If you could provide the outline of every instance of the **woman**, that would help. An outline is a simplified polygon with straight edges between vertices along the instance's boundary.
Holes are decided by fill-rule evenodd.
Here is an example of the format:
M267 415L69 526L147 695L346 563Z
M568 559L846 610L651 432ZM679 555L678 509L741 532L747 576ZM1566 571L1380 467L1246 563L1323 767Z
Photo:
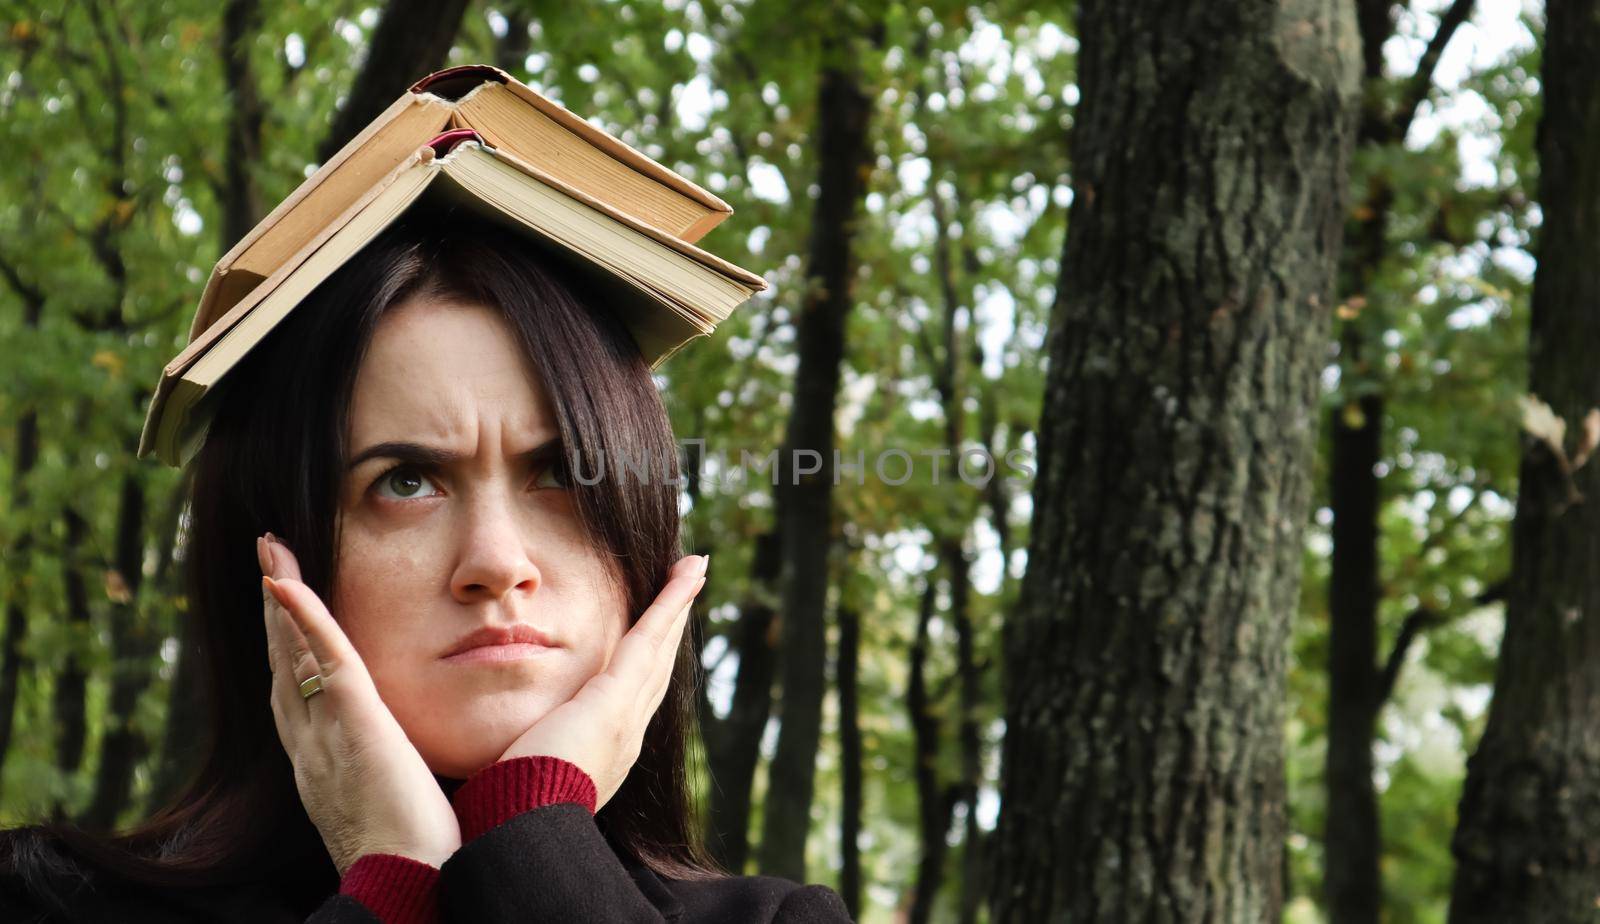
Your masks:
M0 837L0 920L415 922L442 921L849 921L835 892L774 877L732 877L706 856L692 818L686 763L698 665L683 626L707 567L700 557L681 558L674 439L649 369L623 326L580 283L521 239L454 215L411 213L321 286L223 380L214 420L193 466L187 597L203 673L193 694L209 708L207 747L180 796L130 833L103 837L62 824L18 828ZM610 463L647 459L665 478Z

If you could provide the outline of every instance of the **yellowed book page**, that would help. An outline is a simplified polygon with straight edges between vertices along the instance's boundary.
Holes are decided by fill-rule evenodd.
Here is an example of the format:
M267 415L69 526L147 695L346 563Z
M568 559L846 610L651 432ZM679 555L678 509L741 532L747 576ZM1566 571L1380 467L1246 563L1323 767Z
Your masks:
M461 152L476 150L527 175L594 210L598 211L619 225L645 235L694 261L711 268L729 280L758 291L768 288L763 277L651 225L646 224L612 206L609 202L598 198L556 177L509 152L496 149L491 151L471 142L460 144L445 160L449 162Z
M387 176L381 185L282 266L237 307L243 314L179 376L164 376L149 409L141 437L139 456L152 449L168 464L176 464L195 427L189 422L192 408L205 398L217 381L286 317L307 295L398 216L440 174L432 165L432 149L425 149ZM220 325L207 332L208 338L217 338Z
M446 171L477 196L523 220L614 273L660 293L675 312L681 314L697 328L709 332L736 305L749 297L753 286L729 278L725 273L679 248L697 249L650 227L628 222L606 212L597 201L582 202L575 190L558 186L557 181L536 177L537 182L528 182L530 168L515 165L511 157L465 144L444 161Z
M570 236L562 245L592 252L590 258L612 264L611 272L635 277L633 284L659 293L651 297L661 302L653 311L634 313L629 323L654 368L690 339L708 332L739 304L768 284L759 276L637 220L504 152L493 152L468 141L438 164L476 155L480 165L475 181L462 176L492 208L537 215L541 223L560 213L576 219L558 222L550 231ZM275 268L272 275L233 307L169 365L152 403L141 438L141 455L160 431L175 438L185 431L181 417L161 423L162 406L180 377L198 385L196 400L208 388L212 375L219 375L286 313L275 295L290 276L309 278L319 274L298 269L336 233L352 222L366 227L372 219L366 211L383 212L383 226L394 216L372 202L379 197L394 199L383 191L415 165L415 160L433 161L432 149L413 149L413 158L397 167L298 252ZM677 254L663 263L661 254L639 249L643 245L617 246L631 234L641 235ZM254 320L251 315L269 297L279 307ZM529 194L534 189L544 189L543 198ZM417 195L413 191L402 198L407 204ZM335 246L317 260L330 259ZM345 230L339 237L346 239L355 231ZM595 211L608 220L596 222Z
M699 227L714 211L618 160L612 155L581 138L517 96L509 87L501 84L486 84L458 104L460 113L492 147L509 152L598 199L602 199L643 222L681 239Z
M452 97L462 102L482 89L483 82L502 84L518 98L566 128L575 135L646 176L704 206L712 212L686 240L692 243L733 212L730 206L708 190L641 152L518 80L504 69L488 64L479 63L451 67L427 76L410 87L413 92L438 90L469 75L480 84ZM461 89L458 81L453 86L454 91Z
M290 273L326 242L328 238L349 222L418 161L432 161L432 148L415 148L411 155L363 193L359 199L332 221L324 223L315 236L290 258L281 262L265 280L229 308L215 323L210 325L164 368L163 380L181 375L218 340L224 336Z
M524 83L511 80L503 85L486 86L464 98L459 105L464 112L472 112L477 96L485 98L483 105L498 111L520 101L524 113L529 109L545 118L552 125L587 143L599 155L606 155L618 168L629 169L639 176L676 192L685 200L704 210L698 219L678 225L682 231L663 228L691 244L732 213L734 208L708 190L601 128L595 126ZM689 233L694 237L683 237L683 233Z
M451 104L434 96L406 94L303 183L232 251L232 264L219 261L219 268L226 272L246 272L264 278L358 199L376 182L449 123ZM208 292L213 300L202 305L191 331L191 340L234 305L223 296L239 297L238 288L222 285Z
M401 214L439 172L429 164L412 162L389 180L379 195L369 200L311 253L306 254L294 271L275 275L261 286L269 293L181 376L208 389L250 349L263 338L319 284L339 268Z
M709 333L713 326L684 315L685 309L654 286L626 273L620 273L556 237L552 228L535 227L529 220L514 213L519 207L500 204L498 196L486 200L467 186L487 178L469 179L447 167L441 180L431 186L428 193L508 229L508 233L529 238L546 255L582 281L589 297L599 300L618 316L653 369L685 343ZM534 207L529 216L543 222L551 217L552 209ZM654 262L642 259L637 262L642 275L656 275L642 272Z

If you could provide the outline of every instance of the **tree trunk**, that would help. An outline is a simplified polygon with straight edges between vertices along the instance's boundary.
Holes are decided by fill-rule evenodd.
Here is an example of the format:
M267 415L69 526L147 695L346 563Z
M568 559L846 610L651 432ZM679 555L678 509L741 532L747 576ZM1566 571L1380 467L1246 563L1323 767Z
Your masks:
M119 507L115 567L122 580L126 595L113 599L111 609L111 686L93 798L78 822L90 831L111 831L130 800L136 768L150 752L150 742L134 725L138 703L153 678L161 636L147 615L142 615L138 604L143 575L145 508L144 488L132 471L123 480Z
M1007 724L1002 777L1003 809L992 858L994 921L1276 921L1282 907L1285 788L1282 735L1288 627L1297 601L1320 368L1325 354L1359 76L1359 43L1351 5L1335 2L1177 4L1089 0L1079 6L1080 93L1072 144L1074 192L1051 331L1027 576L1005 633Z
M819 747L826 653L824 607L827 587L835 440L834 419L844 351L845 322L852 304L854 220L871 162L868 123L874 96L863 90L849 63L839 59L849 51L831 39L823 41L825 58L819 78L817 105L818 193L812 213L806 277L808 286L797 322L798 367L794 384L794 399L777 468L782 516L778 524L781 551L780 606L782 636L780 730L775 754L770 763L760 860L762 873L807 882L805 847L809 832L816 754ZM810 451L821 465L815 473L799 475L796 455Z
M915 637L910 653L907 690L907 706L913 734L915 764L913 770L919 805L919 860L911 903L906 918L908 924L926 924L932 917L934 903L943 880L947 843L955 791L942 786L937 770L942 728L938 715L933 711L926 676L929 643L928 629L935 610L936 574L930 573L922 595Z
M742 874L749 855L749 827L753 781L759 757L760 742L771 713L776 658L775 611L771 604L761 598L761 591L773 585L779 572L777 533L766 533L757 539L751 578L753 595L741 608L736 638L730 640L739 659L734 691L729 715L707 727L706 744L712 779L707 845L716 859L735 874Z
M979 900L978 886L980 877L981 845L977 814L977 796L982 777L982 741L978 725L980 706L980 673L975 654L975 630L970 609L970 563L963 552L960 539L944 542L942 555L950 575L951 613L957 637L957 663L960 712L958 730L961 753L961 777L955 790L957 799L965 808L959 921L963 924L972 924L976 919Z
M1329 587L1328 723L1325 777L1327 804L1324 838L1324 884L1330 924L1377 924L1381 892L1378 798L1373 779L1373 745L1378 707L1377 632L1379 589L1378 538L1379 481L1374 469L1380 458L1383 402L1380 394L1368 394L1333 412L1330 470L1330 503L1334 512L1333 549Z
M65 623L70 627L69 652L56 674L52 699L52 715L56 731L56 767L60 781L70 781L82 765L87 739L87 673L84 667L83 648L89 644L92 627L82 561L89 525L69 506L62 512L65 528L65 541L61 563L65 602ZM59 794L51 810L52 820L69 818L71 811L64 794Z
M1378 718L1416 630L1431 623L1425 614L1406 622L1413 632L1398 632L1395 647L1382 666L1377 659L1380 604L1383 597L1379 524L1383 500L1378 465L1382 457L1387 385L1380 360L1375 361L1366 335L1385 324L1383 300L1371 289L1389 253L1388 229L1395 196L1387 175L1380 169L1367 179L1360 220L1347 225L1340 303L1367 305L1342 324L1340 366L1344 403L1330 414L1329 496L1334 520L1329 593L1329 698L1325 781L1327 796L1323 850L1324 890L1330 924L1378 924L1383 893L1381 872L1382 848L1379 798L1373 779L1373 750ZM1357 147L1402 147L1420 100L1430 88L1438 58L1470 11L1472 0L1456 0L1445 12L1417 66L1398 110L1392 107L1382 48L1396 30L1392 0L1359 0L1357 10L1362 46L1364 95L1357 137Z
M4 579L8 582L3 655L0 653L0 771L4 766L12 740L21 677L28 664L22 653L22 642L26 633L30 598L24 578L31 568L33 531L24 528L5 559ZM15 516L25 517L33 506L28 478L38 459L39 449L37 408L28 406L21 409L15 433L15 450L12 469L12 509ZM38 327L44 304L43 293L23 280L10 261L0 260L0 272L24 306L24 325L32 330Z
M1323 891L1330 924L1377 924L1381 899L1381 840L1378 796L1373 779L1373 745L1379 704L1376 697L1379 602L1381 594L1379 538L1380 484L1375 467L1381 459L1385 401L1365 345L1364 332L1371 320L1360 315L1342 322L1339 363L1345 403L1330 412L1329 502L1333 517L1328 603L1329 609L1327 739L1324 774L1327 803L1323 835ZM1364 92L1356 146L1389 144L1382 45L1393 35L1395 24L1392 0L1362 0L1357 5L1362 47ZM1370 284L1387 252L1388 211L1392 200L1381 177L1371 180L1364 198L1368 219L1347 226L1340 302L1362 298L1371 304Z
M1512 921L1573 922L1594 920L1600 863L1600 671L1600 570L1596 569L1595 537L1600 536L1600 465L1591 460L1568 477L1566 458L1541 444L1528 442L1522 457L1505 630L1487 728L1469 765L1452 849L1457 862L1450 919L1455 924ZM1600 376L1592 356L1600 335L1600 189L1600 70L1594 67L1594 51L1600 47L1600 0L1548 4L1542 67L1543 113L1538 130L1541 214L1530 338L1530 390L1580 433L1584 416L1600 404Z
M390 0L371 36L366 59L354 81L344 105L337 113L317 152L318 163L325 163L420 78L443 67L467 9L468 0Z
M32 532L24 529L6 557L7 602L3 653L0 657L0 770L4 765L12 738L21 677L27 664L21 649L27 629L26 577L31 563ZM17 426L12 488L14 514L24 514L31 506L31 497L26 485L26 478L37 462L38 452L37 411L31 407L23 412Z
M844 900L851 919L859 919L861 908L862 877L860 844L864 751L859 716L858 673L860 638L860 615L853 605L841 605L838 610L839 642L836 676L840 715L841 817L840 821L841 865L838 891Z
M178 648L170 682L166 720L161 747L161 753L150 795L149 804L150 809L160 808L185 791L185 783L194 771L203 746L203 710L193 694L202 682L202 665L203 653L199 651L193 629L193 613L187 609L177 613L179 628L176 639Z
M254 172L262 157L262 135L265 113L249 53L261 29L262 13L259 0L229 0L223 11L221 58L230 107L227 125L224 164L226 183L221 203L223 250L228 251L254 227L265 213Z
M152 770L153 779L146 797L146 817L153 814L182 792L201 749L201 705L192 694L198 684L199 652L193 650L194 638L190 634L191 612L186 608L175 608L172 618L174 638L178 648L169 680L167 708L158 757ZM178 553L177 532L187 507L192 481L192 468L183 472L168 499L165 513L157 529L157 563L151 582L154 595L159 599L171 601L183 595L181 573L174 567Z
M506 22L507 32L494 44L494 57L496 66L520 79L526 75L526 60L531 50L531 36L529 30L533 17L525 10L517 9L501 9Z
M959 683L959 741L961 749L961 775L954 789L957 802L965 807L961 892L959 910L960 924L969 924L977 918L978 894L979 831L976 818L976 800L981 777L982 745L977 723L979 707L979 672L975 662L974 628L970 611L970 563L963 547L963 537L976 511L963 509L960 532L937 538L938 556L949 580L950 620L957 634L957 679ZM981 352L977 357L980 365L962 365L964 354L970 362L977 349L978 328L970 308L965 308L962 289L958 286L945 202L936 182L928 185L935 223L935 264L945 309L939 363L933 375L941 398L946 450L958 465L965 447L965 405L970 390L966 382L981 369ZM957 341L958 316L964 310L968 317L966 345ZM919 91L919 113L924 94Z

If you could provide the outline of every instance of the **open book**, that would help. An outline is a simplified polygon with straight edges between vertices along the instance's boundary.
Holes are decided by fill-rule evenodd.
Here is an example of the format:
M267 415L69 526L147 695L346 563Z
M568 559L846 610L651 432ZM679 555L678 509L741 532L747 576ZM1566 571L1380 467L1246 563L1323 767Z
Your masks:
M472 130L452 130L419 147L301 247L280 262L236 304L206 326L165 369L142 431L138 456L154 453L168 465L185 465L203 439L212 411L205 400L223 375L320 284L415 203L466 208L530 239L589 283L627 327L652 369L694 338L707 335L738 306L767 285L762 278L609 204L511 153L485 144Z
M188 335L192 341L423 144L451 129L473 129L486 144L507 153L639 221L692 244L733 212L721 199L494 67L476 64L448 68L422 78L318 169L215 264Z

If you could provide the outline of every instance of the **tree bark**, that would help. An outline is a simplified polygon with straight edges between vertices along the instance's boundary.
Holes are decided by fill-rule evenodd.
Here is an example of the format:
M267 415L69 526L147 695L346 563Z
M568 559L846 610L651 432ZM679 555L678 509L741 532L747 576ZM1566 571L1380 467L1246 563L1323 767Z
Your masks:
M14 731L21 676L28 665L21 648L27 627L29 597L24 579L31 569L33 539L32 530L23 529L5 559L5 579L8 583L4 645L0 660L0 771L4 766ZM11 493L13 516L27 516L33 504L27 479L37 463L39 451L37 407L25 406L21 411L15 432ZM38 328L44 305L44 293L22 279L15 266L7 260L0 259L0 273L24 305L23 323L29 329Z
M978 724L980 705L980 670L976 658L975 628L970 609L970 566L959 539L950 539L943 544L943 557L950 576L951 612L957 639L957 675L960 713L957 725L961 752L961 776L956 785L955 794L957 801L965 807L962 853L962 876L958 918L961 924L972 924L976 919L979 902L980 865L982 845L977 817L977 798L982 776L982 742Z
M853 921L859 919L861 911L862 873L860 842L861 829L864 751L859 716L858 673L860 638L860 615L853 605L846 604L838 608L839 643L836 676L840 715L841 816L840 820L841 864L838 890Z
M64 622L71 628L70 649L55 677L52 699L52 715L56 731L55 749L56 767L60 780L70 780L82 765L87 739L86 693L87 673L83 663L82 648L88 644L92 630L87 591L83 574L83 548L87 540L88 524L69 506L62 511L65 529L64 552L61 563L66 612ZM59 794L51 810L52 820L68 818L72 811L63 794Z
M194 702L193 692L204 681L201 673L203 653L198 650L195 637L191 632L192 616L188 610L178 612L181 627L177 637L178 649L171 679L166 722L163 732L160 757L150 795L149 804L151 809L161 808L184 791L186 782L194 771L202 748L201 729L203 717L199 703Z
M525 75L527 58L531 50L531 36L529 30L533 17L525 10L519 9L501 9L507 25L507 33L494 45L494 56L496 66L520 79Z
M199 682L200 652L195 650L190 611L185 607L174 611L175 661L169 681L167 710L158 757L152 770L153 780L146 798L146 816L153 814L182 792L184 783L193 771L201 746L201 705L192 694ZM192 481L192 469L184 471L169 497L164 517L157 527L158 557L151 583L157 597L171 601L182 594L181 574L174 567L178 553L177 532L188 503Z
M734 874L742 874L750 852L749 831L753 783L761 739L771 714L776 658L776 609L761 594L774 584L780 569L777 533L766 533L757 539L751 578L752 596L742 606L736 627L737 637L729 640L740 660L729 715L706 728L706 744L712 779L707 845L714 857ZM703 713L710 716L709 707Z
M805 849L809 828L824 690L825 616L835 443L834 418L843 359L845 322L852 304L854 220L872 158L867 126L873 100L847 61L845 43L824 39L824 55L816 101L819 190L812 213L806 276L808 285L797 321L798 364L792 408L777 468L783 515L778 523L781 554L780 602L782 650L779 738L769 770L760 861L762 873L807 882ZM796 456L809 450L821 464L817 472L799 475Z
M134 727L138 701L154 677L154 659L160 645L161 635L148 617L142 615L138 604L143 575L145 493L135 473L125 475L120 494L115 559L116 572L121 576L126 596L113 599L111 609L112 660L109 699L93 796L79 823L89 830L112 831L120 814L129 805L136 769L150 752L150 741Z
M318 163L325 163L420 78L442 67L458 32L469 0L390 0L372 34L365 60L351 88L345 103L335 116L317 152Z
M1323 835L1323 892L1330 924L1377 924L1381 897L1381 834L1372 752L1378 706L1375 696L1380 578L1379 532L1380 484L1375 468L1381 456L1385 398L1369 384L1373 374L1362 332L1369 319L1359 316L1343 322L1340 338L1341 389L1350 397L1330 412L1329 502L1333 517L1328 596L1329 610L1327 740L1324 774L1327 803ZM1357 5L1363 55L1363 104L1356 146L1386 144L1383 44L1394 32L1394 4L1389 0L1362 0ZM1347 264L1339 300L1370 299L1368 287L1387 251L1388 185L1375 178L1364 195L1369 217L1348 227L1344 254Z
M937 537L938 556L949 581L950 619L957 636L957 679L959 683L958 733L961 752L961 775L954 788L956 801L965 807L959 918L961 924L972 924L977 915L980 848L976 811L977 792L981 781L982 744L977 722L979 703L979 672L975 656L974 627L970 610L970 563L963 546L964 536L977 511L962 508L960 532ZM950 458L959 462L965 447L965 412L969 376L982 365L963 365L963 355L970 361L977 344L978 327L958 285L945 202L935 183L929 189L935 221L935 264L945 307L940 362L933 375L941 400L946 446ZM967 343L957 341L958 315L964 310L968 316ZM918 110L923 108L920 91Z
M1282 725L1288 626L1297 601L1320 368L1325 353L1359 78L1359 41L1351 5L1327 0L1274 4L1236 0L1199 4L1089 0L1079 6L1079 92L1073 139L1074 193L1051 327L1028 569L1017 608L1005 627L1007 724L1002 777L1003 809L993 853L993 921L1270 921L1281 915L1285 818Z
M1378 554L1379 479L1374 470L1380 458L1383 400L1380 394L1368 394L1349 404L1357 411L1333 410L1330 470L1330 503L1334 512L1333 549L1329 582L1329 691L1325 782L1328 799L1324 835L1324 885L1330 924L1377 924L1381 897L1379 800L1373 780L1373 746L1378 708L1377 625L1380 592Z
M22 651L22 643L27 629L26 578L31 563L32 534L24 529L6 557L6 580L8 584L3 656L0 654L0 770L4 765L12 738L21 677L27 663ZM26 486L26 478L36 464L38 456L37 411L31 407L22 413L17 426L12 485L13 506L15 514L24 514L31 506L31 495Z
M913 776L918 794L920 847L915 883L906 919L909 924L927 924L933 913L933 906L944 877L944 863L948 849L946 837L956 796L954 787L946 788L939 779L938 764L942 724L932 708L926 677L929 625L935 611L936 575L930 573L922 595L915 637L910 653L906 702L913 733L914 761Z
M1522 454L1505 630L1487 728L1469 766L1452 848L1457 864L1449 918L1455 924L1510 921L1594 921L1600 864L1600 671L1600 571L1596 570L1595 540L1600 534L1600 465L1591 460L1569 476L1564 456L1528 441ZM1600 46L1600 0L1548 4L1542 65L1543 113L1538 130L1540 225L1530 336L1530 390L1580 433L1583 416L1600 404L1600 370L1592 356L1600 337L1600 215L1600 71L1594 67L1594 50Z
M1382 367L1372 356L1366 333L1384 323L1366 315L1384 311L1372 286L1389 254L1388 232L1394 197L1388 176L1380 171L1368 178L1360 219L1347 224L1340 302L1368 306L1342 324L1340 367L1345 402L1330 413L1329 498L1334 519L1329 593L1329 696L1325 783L1327 795L1323 848L1324 892L1330 924L1378 924L1382 901L1380 801L1373 778L1373 749L1379 713L1392 689L1388 665L1398 671L1411 638L1402 633L1390 658L1381 666L1378 661L1379 611L1383 595L1379 522L1383 500L1378 465L1381 460L1387 400ZM1382 47L1393 34L1395 5L1389 0L1360 0L1357 6L1362 45L1364 95L1357 137L1357 147L1398 147L1404 143L1416 106L1404 103L1391 114ZM1470 12L1473 0L1456 0L1444 14L1409 83L1412 99L1430 89L1437 58Z
M261 28L262 14L259 0L229 0L223 11L222 21L221 58L230 107L226 131L224 166L226 184L221 192L223 252L228 251L258 223L265 213L254 171L261 159L265 112L249 52Z

